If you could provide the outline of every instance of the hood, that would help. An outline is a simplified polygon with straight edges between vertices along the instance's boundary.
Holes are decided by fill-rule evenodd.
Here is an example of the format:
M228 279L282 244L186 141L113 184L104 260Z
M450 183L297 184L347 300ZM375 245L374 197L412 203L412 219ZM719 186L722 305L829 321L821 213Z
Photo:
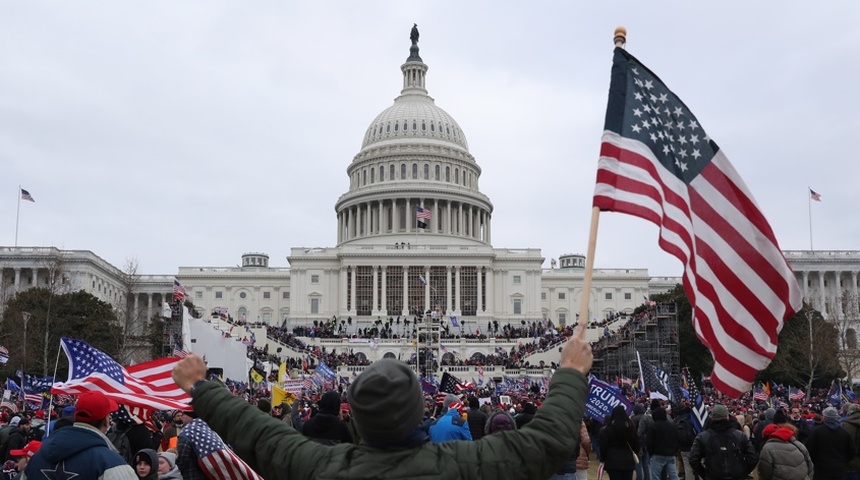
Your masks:
M783 426L779 426L768 436L771 438L776 438L786 442L790 441L796 432L791 428Z
M841 428L840 421L839 419L827 418L826 417L823 423L824 425L832 430L837 430Z
M83 426L78 422L74 426L64 428L54 431L42 445L40 450L45 456L46 460L50 463L54 464L76 455L82 451L99 446L108 446L109 442L107 438L99 431L89 425Z

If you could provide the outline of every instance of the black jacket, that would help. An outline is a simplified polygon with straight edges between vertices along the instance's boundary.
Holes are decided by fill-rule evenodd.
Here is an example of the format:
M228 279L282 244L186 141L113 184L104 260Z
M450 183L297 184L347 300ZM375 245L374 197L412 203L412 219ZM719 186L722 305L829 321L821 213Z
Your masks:
M746 437L741 430L737 429L737 421L732 416L728 419L709 422L708 428L697 436L692 446L689 458L690 464L694 471L697 475L706 479L712 478L705 467L707 452L707 445L711 437L715 435L732 435L744 458L747 473L752 472L758 462L758 455L754 446Z
M843 477L847 469L847 463L854 457L854 440L848 432L836 421L826 419L824 423L813 428L805 444L814 465L814 478Z
M315 440L320 443L331 445L342 443L353 443L353 438L345 422L334 414L321 412L306 421L302 427L302 433L307 437Z
M467 413L467 419L471 435L473 440L480 440L484 435L486 422L488 418L486 414L477 408L470 408Z
M674 456L680 451L680 448L677 430L672 422L668 420L665 409L661 409L652 411L652 416L654 421L649 427L646 433L646 443L647 449L650 455Z
M631 470L635 469L635 464L631 450L638 452L640 447L637 432L629 420L627 426L609 426L602 428L599 434L600 459L604 464L609 465L615 470Z

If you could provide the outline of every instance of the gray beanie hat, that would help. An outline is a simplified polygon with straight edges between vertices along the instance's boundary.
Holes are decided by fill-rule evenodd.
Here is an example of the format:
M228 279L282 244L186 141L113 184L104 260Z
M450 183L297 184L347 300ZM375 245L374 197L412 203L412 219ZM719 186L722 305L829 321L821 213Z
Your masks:
M832 419L837 420L841 417L837 409L833 407L824 408L823 415L826 421L826 419Z
M462 403L460 399L456 395L452 394L449 393L445 398L442 406L442 410L446 412L451 404L454 403Z
M421 384L415 373L405 363L389 358L376 361L357 377L348 390L348 401L358 431L362 438L373 440L396 440L404 437L421 423L423 419L424 408Z

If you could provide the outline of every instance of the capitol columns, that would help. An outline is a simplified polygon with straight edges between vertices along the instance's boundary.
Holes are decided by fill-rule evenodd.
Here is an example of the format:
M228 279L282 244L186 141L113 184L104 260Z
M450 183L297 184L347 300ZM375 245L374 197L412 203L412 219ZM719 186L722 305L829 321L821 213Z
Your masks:
M382 295L381 302L381 311L386 315L388 314L387 299L387 267L385 266L380 267L382 273L381 276L381 291Z
M461 305L461 283L460 274L461 268L459 265L454 267L455 271L454 288L454 308L455 316L460 316L462 308Z
M340 290L341 294L340 303L340 312L346 312L349 316L348 301L348 296L349 294L347 276L349 272L348 267L342 265L340 268L340 283L341 287Z
M446 266L446 314L450 315L452 311L452 292L453 294L452 285L452 266Z
M379 304L379 290L378 285L379 281L378 274L379 270L379 266L374 265L372 268L372 276L373 274L372 283L372 316L378 316L383 315L378 308Z
M477 271L477 293L476 297L477 301L476 306L476 316L481 317L484 311L482 298L483 288L483 280L484 266L478 266Z

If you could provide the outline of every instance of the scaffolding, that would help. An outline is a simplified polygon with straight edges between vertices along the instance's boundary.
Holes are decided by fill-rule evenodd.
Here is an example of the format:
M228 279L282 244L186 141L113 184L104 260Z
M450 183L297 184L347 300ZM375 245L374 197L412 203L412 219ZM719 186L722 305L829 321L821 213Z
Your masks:
M603 337L593 345L594 360L591 372L597 377L612 383L618 378L634 379L640 377L637 352L655 366L670 375L680 375L680 356L679 351L677 306L673 303L659 303L640 315L630 317L627 322L613 333Z
M440 340L441 326L440 317L431 313L431 311L427 311L421 321L416 322L415 326L416 330L416 373L420 376L426 378L435 378L439 368L440 356Z
M172 356L177 342L177 338L181 338L182 332L183 304L182 300L174 300L170 305L171 317L162 317L163 323L162 334L161 357L165 357Z

